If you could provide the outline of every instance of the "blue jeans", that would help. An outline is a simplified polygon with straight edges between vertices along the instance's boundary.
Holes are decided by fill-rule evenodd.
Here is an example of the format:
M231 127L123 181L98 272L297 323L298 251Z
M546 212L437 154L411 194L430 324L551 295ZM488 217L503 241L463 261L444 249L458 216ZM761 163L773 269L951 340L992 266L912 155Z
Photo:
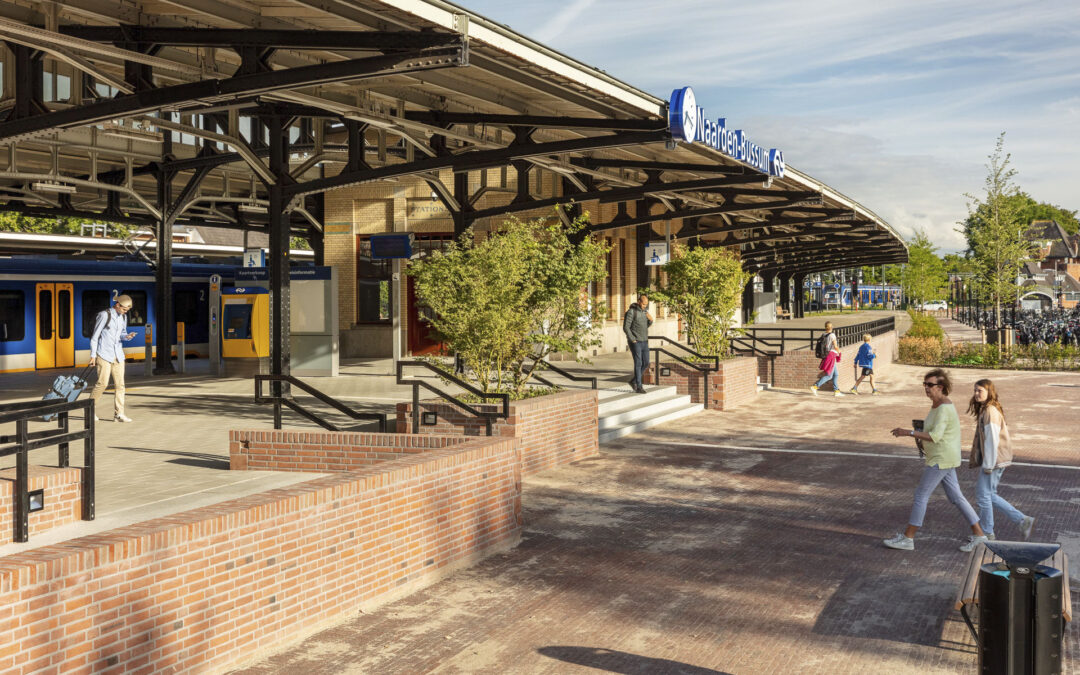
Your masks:
M916 489L908 523L918 528L922 526L929 498L938 485L942 485L948 498L958 509L969 526L979 522L978 516L964 497L960 489L954 468L942 470L935 465L925 467L919 484Z
M1001 467L988 474L980 468L978 472L976 487L976 504L979 512L981 527L987 535L994 533L994 515L993 511L995 507L1002 511L1011 522L1018 525L1022 522L1025 515L997 494L997 489L1005 467Z
M629 343L629 348L632 354L634 362L634 375L631 384L634 389L642 388L642 376L649 366L649 353L647 340L642 340Z
M832 372L824 375L818 380L815 386L820 387L822 386L831 379L832 381L834 391L839 391L840 387L839 382L839 366L834 365Z

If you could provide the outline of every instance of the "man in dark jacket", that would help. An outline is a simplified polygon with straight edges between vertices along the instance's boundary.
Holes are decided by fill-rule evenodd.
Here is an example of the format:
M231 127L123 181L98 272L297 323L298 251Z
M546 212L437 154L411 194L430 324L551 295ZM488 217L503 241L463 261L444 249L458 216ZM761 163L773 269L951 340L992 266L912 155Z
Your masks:
M648 312L649 298L643 294L638 296L638 301L630 306L624 316L623 329L628 341L628 345L634 359L634 374L630 381L633 390L638 393L645 393L642 383L642 374L649 367L648 330L654 320Z

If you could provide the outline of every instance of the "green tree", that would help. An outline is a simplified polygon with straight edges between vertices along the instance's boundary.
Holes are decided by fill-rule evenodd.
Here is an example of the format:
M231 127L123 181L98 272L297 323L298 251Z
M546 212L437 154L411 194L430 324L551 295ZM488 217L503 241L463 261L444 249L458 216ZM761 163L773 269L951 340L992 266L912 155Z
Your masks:
M1074 234L1080 230L1080 222L1077 217L1077 210L1070 211L1059 206L1037 201L1025 192L1017 190L1015 193L1006 197L1009 207L1015 211L1018 219L1026 225L1037 220L1053 220L1059 223L1066 232ZM989 218L989 206L985 203L979 203L974 210L962 224L962 230L967 240L970 251L973 247L971 233L973 229Z
M1022 263L1030 257L1031 247L1025 235L1029 225L1021 210L1020 191L1013 181L1016 171L1008 167L1012 156L1004 152L1004 131L998 138L993 152L988 158L985 194L982 198L967 193L969 218L959 224L968 238L974 270L974 282L977 295L980 299L993 305L999 326L1002 304L1015 301L1017 294L1016 278Z
M674 246L670 262L663 267L667 274L667 283L650 289L649 294L678 313L685 323L688 340L693 343L698 351L704 354L726 356L729 348L730 334L743 289L750 276L742 270L741 262L735 253L724 247L699 247L691 249L681 246Z
M31 233L73 235L80 235L82 231L82 225L94 222L89 220L65 217L53 218L43 218L28 216L20 213L7 211L0 211L0 231ZM130 226L114 223L109 223L110 236L123 238L131 231Z
M936 249L924 230L916 230L914 238L909 242L909 260L903 271L902 285L904 293L910 302L916 305L942 297L946 282L944 263L935 253Z
M507 221L502 229L477 242L471 229L445 250L411 263L406 273L414 278L417 297L434 311L434 317L425 319L448 348L462 357L468 377L486 392L508 392L515 398L525 397L530 379L541 358L551 352L579 352L600 343L598 327L604 308L582 302L582 289L606 278L607 244L588 236L578 241L570 238L587 225L587 214L564 228L557 220Z

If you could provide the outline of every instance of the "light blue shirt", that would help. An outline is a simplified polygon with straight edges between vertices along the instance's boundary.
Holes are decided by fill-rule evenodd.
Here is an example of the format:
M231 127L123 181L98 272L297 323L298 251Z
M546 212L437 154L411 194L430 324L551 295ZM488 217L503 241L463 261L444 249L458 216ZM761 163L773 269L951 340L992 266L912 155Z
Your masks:
M114 363L122 362L125 358L122 341L130 341L126 338L127 328L127 322L126 315L121 315L114 306L97 313L94 329L90 341L90 353L91 359L99 356L105 360Z

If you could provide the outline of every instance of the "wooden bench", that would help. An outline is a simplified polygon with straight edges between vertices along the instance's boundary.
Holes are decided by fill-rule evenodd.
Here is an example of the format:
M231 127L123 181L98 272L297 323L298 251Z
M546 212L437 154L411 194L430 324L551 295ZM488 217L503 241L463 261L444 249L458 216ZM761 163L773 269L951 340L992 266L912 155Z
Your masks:
M978 606L978 589L979 573L983 564L1003 561L981 542L971 553L966 569L964 580L955 603L955 609L960 611L977 645L978 635L969 612L969 606ZM1068 558L1063 549L1059 549L1045 564L1061 570L1063 575L1062 616L1065 623L1071 621L1071 598L1070 594Z
M776 308L776 320L790 320L792 317L791 313L787 311L782 308Z

